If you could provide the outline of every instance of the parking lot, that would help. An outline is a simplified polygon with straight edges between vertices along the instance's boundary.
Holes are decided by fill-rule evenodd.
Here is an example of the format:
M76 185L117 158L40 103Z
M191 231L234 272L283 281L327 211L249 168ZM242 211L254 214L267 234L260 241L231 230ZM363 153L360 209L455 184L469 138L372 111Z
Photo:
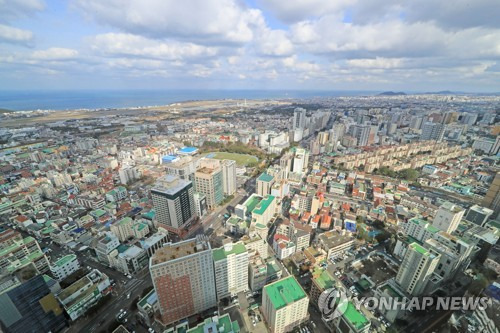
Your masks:
M370 277L373 282L377 285L391 278L395 277L397 273L391 265L387 263L385 259L376 255L374 255L369 258L365 259L361 262L361 266L359 266L358 271L360 274L364 274Z

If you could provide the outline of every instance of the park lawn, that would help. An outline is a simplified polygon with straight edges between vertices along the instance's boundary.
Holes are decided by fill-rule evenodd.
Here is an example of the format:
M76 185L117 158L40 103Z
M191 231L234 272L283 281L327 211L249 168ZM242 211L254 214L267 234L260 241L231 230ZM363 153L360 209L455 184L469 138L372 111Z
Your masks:
M226 152L212 152L205 155L206 157L218 159L227 159L236 161L236 163L240 166L247 166L250 162L254 161L258 161L258 158L254 156L245 154L232 153Z

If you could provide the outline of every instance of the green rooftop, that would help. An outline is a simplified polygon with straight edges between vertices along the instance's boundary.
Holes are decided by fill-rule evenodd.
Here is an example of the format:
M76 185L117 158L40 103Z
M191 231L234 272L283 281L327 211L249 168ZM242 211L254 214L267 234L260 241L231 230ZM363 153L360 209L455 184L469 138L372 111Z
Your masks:
M420 245L416 243L412 243L412 244L408 245L417 252L423 255L429 256L430 254L430 252L426 249Z
M354 327L358 330L362 329L368 325L370 325L370 323L362 313L357 310L353 303L349 301L348 304L347 308L343 315L344 318Z
M252 212L259 202L261 202L262 198L256 195L253 195L249 197L245 203L244 203L247 208L248 213L249 212Z
M280 309L286 306L302 299L307 296L304 291L297 281L294 276L290 276L283 279L277 281L273 283L269 284L264 287L264 291L270 299L273 306L276 310Z
M212 318L208 318L202 323L188 330L187 329L187 333L200 333L211 332L215 333L219 332L230 333L240 333L240 328L237 321L232 321L228 313L219 317L217 323L213 322Z
M331 288L335 286L335 281L331 275L326 269L321 269L323 268L316 267L313 272L313 281L323 290L325 290Z
M275 198L274 196L270 195L267 196L267 197L262 200L252 212L253 213L260 215L264 214L264 213Z
M122 225L120 224L132 223L132 218L130 217L126 217L122 219L117 222L117 224L118 224Z
M274 177L266 173L262 173L258 178L257 180L260 181L267 182L271 182L274 178Z
M72 254L68 255L67 255L61 258L55 262L55 266L59 266L59 267L63 266L72 261L76 259L77 257L76 255Z
M226 251L223 247L212 250L213 254L214 261L217 261L225 259L230 255L234 254L236 255L241 254L247 251L247 250L244 244L240 243L235 243L230 251Z

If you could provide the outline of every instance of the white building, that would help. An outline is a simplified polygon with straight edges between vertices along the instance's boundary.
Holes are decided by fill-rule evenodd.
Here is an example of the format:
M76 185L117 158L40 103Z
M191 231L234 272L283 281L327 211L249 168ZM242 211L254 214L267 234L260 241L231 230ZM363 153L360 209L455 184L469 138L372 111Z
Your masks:
M136 167L130 166L123 166L119 171L119 176L121 184L125 185L132 182L137 179L140 178L140 173L137 169Z
M441 205L436 214L433 220L433 226L441 230L451 234L458 226L465 212L465 210L460 207L449 202L446 202Z
M239 242L235 244L231 243L227 244L220 248L213 250L213 254L215 277L217 296L219 300L229 296L233 296L237 294L248 290L248 269L249 261L248 252L244 244Z
M236 162L232 160L222 160L221 164L222 168L223 178L223 182L224 194L227 195L233 195L236 191Z
M60 281L67 277L80 268L80 266L76 255L72 254L61 257L63 258L58 259L53 265L50 266L50 270L52 274L56 279Z
M403 290L409 294L415 296L419 296L423 292L435 269L440 259L440 255L419 245L416 242L409 245L396 277L396 281Z

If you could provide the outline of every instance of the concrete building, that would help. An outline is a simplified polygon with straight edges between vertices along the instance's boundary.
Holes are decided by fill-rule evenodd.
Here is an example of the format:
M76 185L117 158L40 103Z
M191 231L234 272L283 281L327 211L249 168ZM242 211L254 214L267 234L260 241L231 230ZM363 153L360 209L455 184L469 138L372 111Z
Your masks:
M257 195L264 197L265 196L271 193L271 189L273 184L274 184L274 177L266 173L262 173L257 179L256 181L257 185Z
M145 239L141 240L139 240L139 243L142 249L146 251L148 257L150 257L160 248L165 244L168 242L168 234L160 231L156 233Z
M410 244L396 276L396 281L403 290L409 294L415 296L421 295L425 289L440 259L440 255L433 251L425 248L415 242L415 243Z
M465 220L476 224L482 226L484 226L488 220L490 216L494 213L491 209L479 206L480 205L473 205L469 210L466 215Z
M50 266L50 270L52 274L56 279L60 281L79 269L80 265L78 261L77 256L73 254L63 256L63 257L57 260L54 264Z
M141 270L148 265L148 257L147 252L143 249L135 245L130 246L124 245L120 245L119 247L111 252L109 256L110 260L110 265L119 271L125 274L130 274L135 273Z
M496 218L500 216L500 172L497 173L488 190L486 195L483 200L483 206L491 209L494 211L493 218Z
M152 199L156 214L155 218L158 224L158 227L174 233L180 233L180 230L190 225L196 217L196 208L193 195L193 186L191 181L182 179L172 175L166 175L157 181L151 190Z
M13 241L11 245L7 246L0 250L0 276L11 274L30 266L35 269L38 274L39 274L49 271L49 261L41 249L37 241L32 237L31 236Z
M126 188L122 186L119 186L106 193L105 197L107 202L117 202L126 198L127 198L128 193Z
M186 331L186 333L214 333L218 332L223 333L239 333L240 329L239 325L237 321L232 321L230 316L226 312L226 314L205 319L204 321L196 326L191 328Z
M110 262L109 257L110 253L117 248L120 244L119 239L111 231L100 237L97 242L95 249L98 260L104 263L109 265Z
M419 139L424 141L429 140L442 141L444 134L445 129L445 125L439 123L425 122L422 126L422 133Z
M369 145L370 139L371 126L369 125L364 125L356 124L350 128L350 132L351 136L357 139L357 145L360 146L365 146Z
M122 242L123 242L133 235L133 231L132 227L134 223L134 222L131 217L126 217L122 219L118 221L117 221L110 226L110 230L113 234L117 236L121 243Z
M221 165L222 169L223 181L224 194L227 195L233 195L236 191L236 162L232 160L222 160Z
M268 195L259 202L252 211L252 224L259 224L267 227L267 225L273 217L276 211L276 199L273 195Z
M297 281L292 275L267 285L263 288L262 305L262 313L272 333L280 333L292 331L295 327L308 320L309 315L308 312L309 298Z
M208 208L213 209L222 202L224 198L223 177L222 169L218 160L204 159L200 161L200 167L195 174L195 190L199 193L204 194L206 198Z
M350 301L348 301L342 316L333 319L326 324L333 332L352 333L366 333L370 331L371 324L370 322L361 311L357 309L355 305Z
M444 202L439 208L434 217L432 225L443 231L451 234L458 226L465 212L465 210L460 207L449 202Z
M213 250L213 255L217 298L220 300L226 297L233 296L237 294L248 290L248 268L249 262L248 251L243 243L227 243L223 247Z
M124 167L120 168L119 173L120 183L124 185L128 184L134 181L135 180L140 178L140 173L135 166L122 166Z
M333 230L324 233L319 236L320 244L321 248L327 253L327 259L335 258L340 256L346 251L350 249L354 246L354 237L348 232L344 230L340 231Z
M179 160L175 162L167 164L165 166L167 174L173 175L185 180L193 182L194 180L194 176L196 169L196 160L189 156L184 156Z
M150 272L158 298L161 318L162 323L166 325L204 311L217 305L213 259L212 251L208 240L202 236L195 239L191 239L172 244L168 243L157 251L150 259Z
M86 313L87 310L98 302L101 297L111 292L109 279L107 275L95 269L88 274L60 292L57 296L57 298L63 306L70 319L74 321Z
M193 195L195 207L196 216L200 217L200 218L204 216L207 212L207 205L206 196L203 194L195 192Z

